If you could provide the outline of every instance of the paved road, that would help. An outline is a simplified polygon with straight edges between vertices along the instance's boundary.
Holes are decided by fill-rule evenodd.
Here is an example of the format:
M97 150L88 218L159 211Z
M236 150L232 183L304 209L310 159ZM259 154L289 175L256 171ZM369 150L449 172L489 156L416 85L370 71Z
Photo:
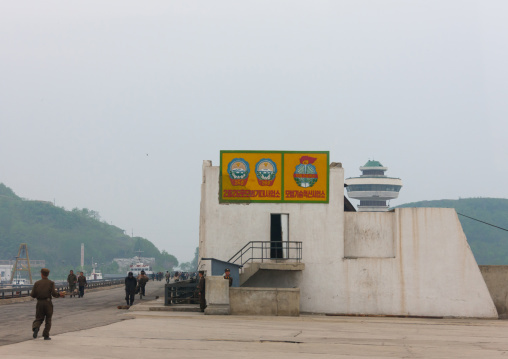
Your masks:
M133 311L135 319L77 332L72 332L53 336L52 342L45 342L42 338L0 347L0 359L31 359L36 358L59 359L190 358L251 359L330 359L335 358L354 359L375 358L379 359L408 358L442 359L446 358L475 359L508 358L508 321L492 320L473 320L347 317L305 316L298 317L240 316L220 316L181 312Z
M125 293L123 288L116 288L87 293L85 292L84 298L63 298L53 300L54 311L51 335L93 328L118 322L127 319L124 315L126 311L117 309L117 305L125 305ZM0 305L0 346L24 341L32 338L31 326L35 316L35 301L21 303ZM147 297L141 301L154 300L156 296L163 296L165 280L160 282L148 282L146 289ZM140 303L139 296L136 296L135 304Z

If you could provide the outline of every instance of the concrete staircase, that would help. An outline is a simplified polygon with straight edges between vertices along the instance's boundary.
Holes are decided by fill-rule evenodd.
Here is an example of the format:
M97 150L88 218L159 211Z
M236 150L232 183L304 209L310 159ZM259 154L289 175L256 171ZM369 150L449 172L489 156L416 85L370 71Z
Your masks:
M244 266L243 271L240 275L240 286L241 286L257 273L262 270L267 271L302 271L306 268L304 263L290 263L283 261L279 262L254 262Z

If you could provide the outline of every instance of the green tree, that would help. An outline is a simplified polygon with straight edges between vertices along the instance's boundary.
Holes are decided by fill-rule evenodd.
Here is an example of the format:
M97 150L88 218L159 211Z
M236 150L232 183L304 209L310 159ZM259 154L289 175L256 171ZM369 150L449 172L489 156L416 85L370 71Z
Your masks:
M189 262L185 262L180 264L180 268L182 271L191 272L196 271L198 267L199 249L199 247L196 247L194 256L193 260Z
M164 251L159 251L154 244L147 239L140 237L132 238L126 235L124 230L117 227L101 221L99 213L85 208L81 209L75 208L70 211L60 207L54 206L51 202L24 200L15 195L11 189L0 183L0 258L7 259L12 259L16 256L20 243L27 243L31 259L43 259L51 270L53 279L65 278L70 269L77 270L80 265L81 242L85 244L85 267L91 270L92 256L94 262L99 263L99 268L104 274L108 271L119 271L118 265L113 262L113 258L129 258L134 256L136 250L143 250L143 256L155 257L155 266L167 268L177 267L178 263L175 257Z

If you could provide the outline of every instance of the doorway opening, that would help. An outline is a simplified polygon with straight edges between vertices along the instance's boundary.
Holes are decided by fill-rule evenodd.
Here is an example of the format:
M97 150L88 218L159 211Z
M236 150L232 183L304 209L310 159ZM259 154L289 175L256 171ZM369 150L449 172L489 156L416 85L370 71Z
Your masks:
M288 233L289 223L289 214L271 214L270 235L270 259L279 259L288 258L288 243L289 237Z

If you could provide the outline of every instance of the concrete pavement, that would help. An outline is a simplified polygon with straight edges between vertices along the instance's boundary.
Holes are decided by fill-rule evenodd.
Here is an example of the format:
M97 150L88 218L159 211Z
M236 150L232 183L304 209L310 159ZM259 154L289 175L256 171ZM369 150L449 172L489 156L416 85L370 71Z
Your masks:
M70 297L55 299L53 301L54 308L53 323L51 331L51 335L59 334L102 326L120 321L125 320L125 312L117 309L117 305L125 305L125 294L124 287L115 288L105 287L109 289L93 292L85 290L85 298ZM25 341L31 339L31 326L34 319L36 301L0 305L0 346ZM164 282L153 282L149 281L146 290L147 297L140 301L136 295L135 304L143 303L164 295Z
M231 316L205 316L201 313L186 313L155 311L124 311L125 318L131 319L100 327L56 335L49 341L38 339L0 347L1 359L44 358L234 358L321 358L499 358L508 356L508 321L494 320L422 319L339 317L303 315L299 317L253 317Z

